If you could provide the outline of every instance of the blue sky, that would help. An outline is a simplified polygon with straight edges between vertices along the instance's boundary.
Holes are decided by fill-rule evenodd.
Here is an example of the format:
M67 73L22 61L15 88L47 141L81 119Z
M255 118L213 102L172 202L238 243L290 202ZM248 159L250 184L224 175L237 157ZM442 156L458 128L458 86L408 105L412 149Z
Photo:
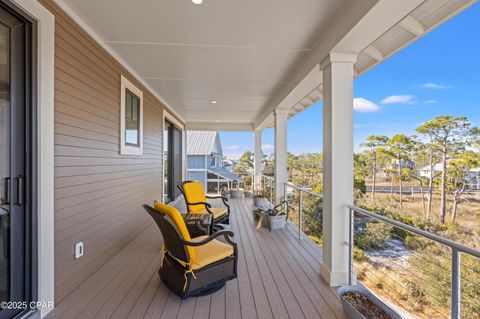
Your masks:
M478 3L444 24L355 80L354 87L354 95L356 99L356 110L354 116L355 127L354 131L356 152L360 150L359 144L369 135L376 134L391 136L398 133L413 134L418 125L438 115L445 114L467 116L474 125L480 127L480 5ZM310 152L322 152L322 105L318 103L291 119L288 124L288 150L295 154ZM253 132L220 132L225 155L235 157L247 150L254 151ZM273 129L266 129L263 134L263 151L267 154L272 153L274 144Z

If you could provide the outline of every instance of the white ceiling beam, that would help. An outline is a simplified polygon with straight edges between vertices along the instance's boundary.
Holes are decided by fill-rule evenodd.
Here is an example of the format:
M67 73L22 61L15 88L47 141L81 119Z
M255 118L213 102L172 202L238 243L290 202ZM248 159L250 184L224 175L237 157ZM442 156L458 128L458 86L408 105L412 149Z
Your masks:
M193 130L214 131L253 131L254 127L253 123L233 123L225 121L226 122L186 122L186 130Z
M426 0L378 0L364 15L356 24L352 25L350 29L342 39L336 43L334 47L331 51L342 53L358 53L371 44L387 31L396 25ZM353 1L356 2L365 2L363 1Z
M305 109L304 105L303 105L300 103L296 105L292 108L296 111L299 112L300 112L304 110Z
M322 98L323 94L321 90L317 88L318 89L316 89L311 93L315 95L317 100Z
M400 26L417 36L422 36L425 32L425 28L423 24L416 19L411 15L407 15L405 19L400 22Z
M297 103L302 97L307 95L317 86L323 82L318 64L331 52L348 53L359 53L392 27L426 0L363 0L361 1L351 1L348 5L335 21L322 35L318 40L316 47L308 53L303 63L288 77L288 81L275 93L273 98L267 105L255 125L256 127L271 126L271 113L276 109L288 109ZM302 84L311 72L316 72L317 78L309 80L314 87Z
M371 45L365 49L364 52L372 58L379 62L383 60L384 58L384 54L378 49L375 46Z
M304 98L301 102L304 106L304 108L306 108L316 103L315 102L310 96L308 96Z

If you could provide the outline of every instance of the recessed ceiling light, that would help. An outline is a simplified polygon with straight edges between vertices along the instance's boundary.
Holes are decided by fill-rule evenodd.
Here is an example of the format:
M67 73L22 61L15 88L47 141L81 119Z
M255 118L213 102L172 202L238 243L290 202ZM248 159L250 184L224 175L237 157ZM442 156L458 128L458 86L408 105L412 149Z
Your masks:
M203 3L203 0L191 0L193 4L199 5Z
M214 100L210 102L213 104L216 104L218 102Z
M216 123L220 123L220 120L216 120Z

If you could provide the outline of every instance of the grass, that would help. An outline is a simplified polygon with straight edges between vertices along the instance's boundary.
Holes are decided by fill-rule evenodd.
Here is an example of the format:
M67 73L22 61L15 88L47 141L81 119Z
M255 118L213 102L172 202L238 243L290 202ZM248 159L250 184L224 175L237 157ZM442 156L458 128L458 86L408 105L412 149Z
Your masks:
M441 234L467 245L476 247L480 247L480 193L464 195L464 199L459 205L457 219L455 224L452 223L450 214L451 210L451 196L448 195L446 231ZM357 199L356 205L364 206L374 208L381 208L391 212L399 214L405 218L410 218L420 220L424 220L424 215L421 194L403 195L403 211L400 210L400 198L399 194L389 195L391 194L379 193L376 194L373 200L370 192L361 198ZM440 195L434 194L430 218L430 222L436 224L440 224L439 212L440 208ZM427 199L425 193L425 205L427 205Z

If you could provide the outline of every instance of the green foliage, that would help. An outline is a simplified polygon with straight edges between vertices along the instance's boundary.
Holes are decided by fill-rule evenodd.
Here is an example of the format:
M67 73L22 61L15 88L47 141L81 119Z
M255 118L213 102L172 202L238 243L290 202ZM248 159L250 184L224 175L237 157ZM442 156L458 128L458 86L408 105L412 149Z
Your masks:
M235 167L235 172L238 173L246 173L248 170L253 168L253 153L249 151L245 151L239 159L238 163Z
M355 245L362 249L375 248L381 247L385 241L391 239L392 226L385 223L379 222L367 222L364 232L361 236L356 236Z
M450 303L451 271L451 250L428 239L397 228L384 229L379 226L369 226L376 224L372 223L366 226L365 235L355 241L354 256L356 262L371 262L363 258L362 250L380 246L383 241L388 240L390 236L396 239L403 240L404 245L416 252L409 257L408 261L411 266L409 271L416 276L412 282L397 283L393 282L389 283L389 290L394 289L399 299L406 301L421 313L426 306L431 309L449 307ZM480 261L463 253L461 262L462 266L462 317L480 319ZM465 228L456 223L449 223L441 225L423 221L422 219L406 217L382 208L374 207L363 207L366 209L420 229L428 231L453 240L459 240L476 236ZM407 289L396 289L397 285L405 285ZM369 278L369 274L360 274ZM385 268L385 272L390 271ZM377 284L381 286L381 281ZM357 254L356 249L360 250Z
M355 196L357 197L361 197L366 194L367 191L366 186L365 180L361 179L355 179L354 182L354 188Z
M323 203L321 199L317 197L311 195L303 194L303 220L304 232L309 236L321 238L323 233Z
M323 156L318 153L313 153L301 154L297 156L291 153L287 153L287 157L288 173L289 181L297 185L300 185L306 188L322 188L322 182Z
M353 249L353 257L355 262L370 262L370 260L363 251L359 248L354 246Z

